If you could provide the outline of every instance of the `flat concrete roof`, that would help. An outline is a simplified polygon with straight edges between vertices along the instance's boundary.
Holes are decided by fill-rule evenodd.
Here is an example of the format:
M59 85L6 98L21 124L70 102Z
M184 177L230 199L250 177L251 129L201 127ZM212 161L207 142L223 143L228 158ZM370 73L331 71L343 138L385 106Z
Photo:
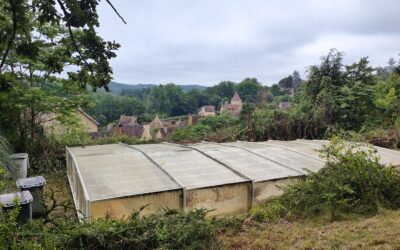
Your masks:
M138 151L116 144L110 144L108 145L103 145L80 147L73 147L69 149L74 155L85 186L87 190L90 201L100 200L128 196L149 193L160 192L182 188L166 174L142 154Z
M388 164L395 165L395 166L400 165L400 152L398 151L380 147L376 146L372 146L375 148L376 152L380 159L380 164L390 165ZM328 146L330 142L326 140L297 140L295 141L284 142L278 141L268 141L271 143L290 143L287 145L293 144L297 144L308 145L308 146L321 149L323 145L324 146ZM367 149L367 146L362 148Z
M190 145L190 146L199 150L231 167L254 181L261 181L287 178L293 176L299 176L304 175L304 173L287 167L284 165L273 161L258 154L237 146L241 146L234 144L224 144L202 143Z
M130 145L133 147L140 149L150 157L170 174L187 189L192 189L224 185L249 181L248 179L244 178L220 163L205 155L191 148L169 144L145 144L141 145Z
M129 145L115 144L68 148L76 162L76 167L81 176L84 185L87 191L90 201L100 200L181 189L197 189L246 182L251 180L256 182L287 178L304 175L310 171L315 172L324 167L324 160L320 158L318 150L324 145L328 145L330 141L310 140L297 140L295 141L239 142L223 143L222 144L205 142L185 146L172 144L155 144ZM379 147L375 147L382 163L387 164L400 165L400 152Z
M292 169L306 173L310 171L315 172L322 168L324 166L324 162L322 159L311 157L305 154L300 153L283 147L278 145L274 145L266 143L252 142L235 142L233 143L226 143L229 145L235 145L240 146L247 149L259 154Z

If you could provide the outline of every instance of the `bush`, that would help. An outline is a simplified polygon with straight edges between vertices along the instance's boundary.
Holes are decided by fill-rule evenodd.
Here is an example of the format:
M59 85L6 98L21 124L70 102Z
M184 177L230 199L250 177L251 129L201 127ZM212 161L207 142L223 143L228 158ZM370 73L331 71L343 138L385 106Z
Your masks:
M356 214L371 215L376 213L381 208L387 208L391 209L400 208L400 175L399 171L390 166L385 167L380 164L378 157L374 154L374 149L361 144L349 143L345 143L334 139L329 147L327 147L322 151L327 159L326 166L316 173L309 174L305 179L284 188L284 193L252 211L253 217L260 220L271 220L277 217L296 218L301 218L319 215L328 216L333 219L337 219L346 214Z
M209 127L211 131L215 131L233 126L237 124L238 124L239 120L238 119L233 117L229 114L223 113L223 114L216 116L210 116L203 119L201 119L195 124L198 125L203 125Z
M179 212L175 210L165 210L155 214L141 217L138 212L132 214L132 216L125 220L114 220L108 217L103 219L96 220L90 224L71 221L49 227L39 222L22 225L15 224L12 219L0 224L0 245L13 247L16 249L24 248L33 249L52 249L56 248L71 249L201 249L216 248L217 244L214 221L205 219L207 211L203 210L195 210L184 212Z
M206 139L208 134L210 131L210 127L201 124L197 124L193 126L188 126L176 129L171 135L169 139L175 142L179 142L184 143L201 141Z

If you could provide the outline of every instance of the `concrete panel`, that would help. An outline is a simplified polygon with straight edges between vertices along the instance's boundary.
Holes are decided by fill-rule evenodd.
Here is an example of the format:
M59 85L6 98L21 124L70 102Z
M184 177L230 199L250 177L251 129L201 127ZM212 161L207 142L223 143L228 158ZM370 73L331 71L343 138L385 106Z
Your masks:
M146 215L154 213L164 208L178 209L182 209L182 190L175 190L177 191L172 191L149 194L118 198L91 202L90 204L91 208L91 215L93 219L104 217L108 213L112 218L116 219L120 219L128 217L133 211L138 210L143 206L147 206L141 213L141 215Z
M198 143L190 146L197 149L227 165L233 169L241 173L254 181L261 181L285 178L292 176L299 176L304 174L302 172L296 171L279 164L252 152L242 148L238 148L236 144L232 145L212 143Z
M212 210L207 216L235 215L242 214L247 212L250 206L251 194L251 186L250 182L244 182L246 183L235 184L213 187L198 189L188 190L186 194L186 209L203 208L207 209Z
M374 146L376 152L380 159L380 163L384 165L392 165L399 166L400 164L400 152L396 150L387 149L382 147ZM291 141L285 142L290 144L292 143L296 143L311 147L319 146L322 150L322 146L327 146L329 145L329 141L321 140L299 140L295 141ZM366 150L369 148L363 146L362 148ZM280 143L282 142L278 142L276 143Z
M167 175L140 152L133 150L121 145L113 144L105 145L69 148L70 152L75 155L77 163L83 182L88 192L90 201L109 199L143 194L161 192L171 190L181 189L182 188Z
M253 204L260 204L264 202L267 199L274 196L278 196L282 194L283 192L281 188L291 184L300 179L298 178L286 178L284 179L267 181L259 182L254 183L254 191Z
M240 183L247 180L214 160L193 149L169 144L145 144L141 145L134 145L134 147L143 151L172 176L188 190L193 189L197 189L205 187L218 186L227 184Z
M236 142L238 143L235 144L262 155L267 158L274 161L291 168L292 169L296 169L302 171L306 173L309 171L316 172L324 166L324 162L308 156L293 151L287 150L277 145L269 145L260 143L248 142ZM233 142L226 145L235 145Z

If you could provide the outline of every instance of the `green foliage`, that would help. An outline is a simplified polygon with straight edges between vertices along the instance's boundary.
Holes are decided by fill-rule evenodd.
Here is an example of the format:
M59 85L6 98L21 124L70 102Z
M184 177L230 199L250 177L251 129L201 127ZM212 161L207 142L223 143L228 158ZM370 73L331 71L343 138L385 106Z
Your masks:
M256 103L257 97L258 92L262 87L261 82L260 84L256 78L247 78L240 82L237 86L237 90L239 93L243 101L252 103Z
M0 136L0 177L3 173L4 175L4 170L8 170L11 174L15 168L15 164L13 160L10 157L11 152L12 154L12 149L10 144L9 143L6 138L1 135Z
M269 198L264 204L256 206L253 207L250 212L252 219L256 220L257 221L277 221L288 214L288 210L283 203L279 198Z
M199 120L197 124L206 126L210 127L211 130L214 131L236 125L238 123L238 119L231 116L232 115L226 114L222 114L218 116L210 116L203 119Z
M78 146L100 145L107 144L112 144L120 142L130 144L138 144L139 142L137 138L122 134L118 136L108 136L96 138L93 138L88 134L84 132L70 132L56 138L52 138L59 144L57 145L63 149L67 146L71 147Z
M206 138L206 136L210 131L210 127L205 125L198 124L197 126L197 124L193 126L188 126L181 128L176 129L170 136L170 140L174 142L179 142L183 143L200 141Z
M112 73L108 60L116 56L115 52L119 47L118 43L105 41L97 35L95 29L98 25L97 6L100 1L59 0L55 1L39 0L30 1L24 0L6 0L0 2L1 11L0 16L0 111L0 127L16 151L29 153L34 168L57 168L59 161L55 161L51 155L59 153L53 150L52 142L46 139L41 126L43 121L43 114L56 114L56 119L67 123L74 121L73 114L77 107L87 106L86 91L88 87L95 89L102 87L106 88ZM60 78L60 74L67 68L67 77Z
M99 92L91 96L93 102L92 106L85 110L98 121L103 126L111 122L118 120L122 114L129 116L140 116L144 114L145 110L144 104L135 98L129 97L112 95L111 93Z
M48 227L40 222L30 223L22 225L15 224L15 220L10 219L0 225L0 244L3 246L13 246L15 249L26 248L30 249L35 248L52 249L56 248L71 249L196 249L217 248L216 232L213 220L207 220L205 217L208 211L202 210L193 210L185 212L179 212L175 210L165 210L152 215L146 216L139 216L138 212L133 213L130 217L124 220L114 220L108 217L103 219L96 220L90 224L73 221L68 221Z
M170 137L170 140L176 142L196 142L204 140L218 141L231 140L237 137L238 132L234 129L240 121L236 118L234 118L228 114L224 114L217 116L212 116L206 117L200 120L194 125L176 129Z
M253 209L252 213L255 218L261 220L269 220L283 217L288 218L309 217L317 215L329 216L332 219L336 219L348 214L364 214L368 215L375 214L381 208L390 208L388 209L400 208L400 172L392 167L385 167L380 164L378 158L374 153L373 149L361 144L347 143L334 139L332 144L324 149L323 153L327 160L326 166L316 173L312 173L305 177L306 178L284 188L282 195L266 202L263 206Z

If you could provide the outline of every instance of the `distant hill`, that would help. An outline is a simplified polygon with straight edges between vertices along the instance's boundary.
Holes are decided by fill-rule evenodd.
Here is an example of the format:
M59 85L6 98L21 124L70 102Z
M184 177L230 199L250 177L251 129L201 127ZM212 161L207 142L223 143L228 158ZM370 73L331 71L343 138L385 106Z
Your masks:
M133 90L139 90L156 86L157 85L151 84L128 84L115 82L111 81L109 85L108 85L111 92L112 93L118 95L123 91L121 90L128 90L126 89ZM184 92L188 92L194 89L202 90L206 88L205 86L192 84L193 85L178 85Z

